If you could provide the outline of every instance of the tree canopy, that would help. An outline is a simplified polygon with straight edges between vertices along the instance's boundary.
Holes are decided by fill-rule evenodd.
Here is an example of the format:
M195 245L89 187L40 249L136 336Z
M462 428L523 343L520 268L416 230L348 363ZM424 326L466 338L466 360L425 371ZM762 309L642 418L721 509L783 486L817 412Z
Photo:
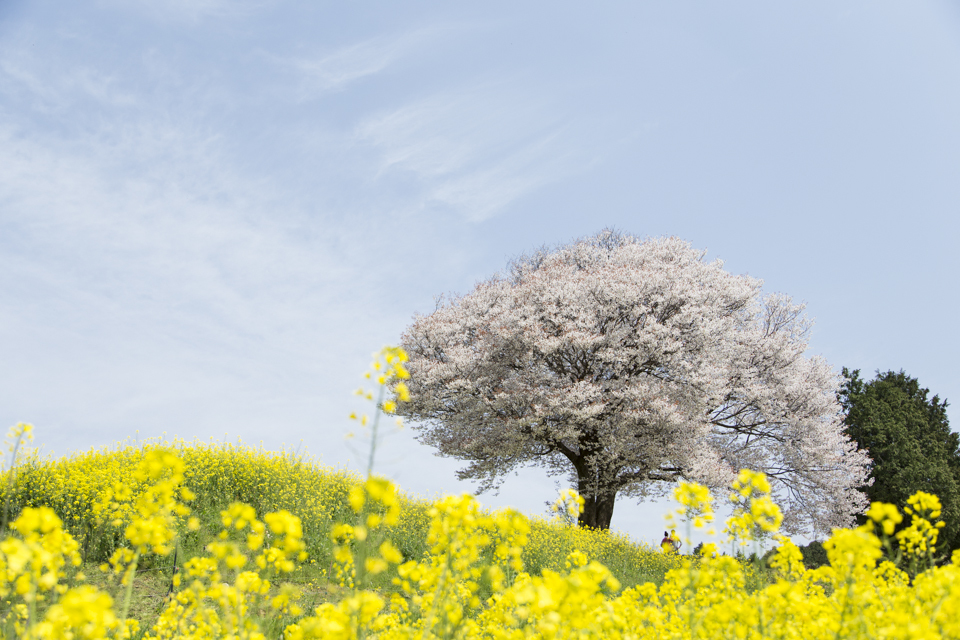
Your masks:
M762 281L725 272L721 261L705 262L705 253L676 238L642 239L606 230L598 235L517 258L505 271L477 284L469 294L441 299L432 314L416 316L401 340L409 360L411 401L402 405L404 413L415 420L421 441L435 446L440 454L469 462L458 475L479 481L481 490L497 486L505 473L521 465L539 465L552 474L567 474L586 502L580 524L608 528L617 496L663 495L677 479L695 480L717 488L728 486L741 467L767 472L785 514L784 529L793 532L821 532L849 524L867 503L856 487L865 482L867 459L843 432L837 393L840 380L821 357L805 357L809 324L801 306L782 295L761 296Z
M945 545L952 549L960 547L960 435L951 431L946 413L947 403L936 395L928 399L929 389L921 387L917 379L909 376L903 371L878 373L873 381L867 382L860 378L860 370L850 371L844 367L843 374L845 378L840 398L846 413L845 422L847 434L872 458L869 474L873 482L861 489L870 501L888 502L902 507L914 492L923 491L937 495L943 507L941 517L946 525L940 534L938 547Z

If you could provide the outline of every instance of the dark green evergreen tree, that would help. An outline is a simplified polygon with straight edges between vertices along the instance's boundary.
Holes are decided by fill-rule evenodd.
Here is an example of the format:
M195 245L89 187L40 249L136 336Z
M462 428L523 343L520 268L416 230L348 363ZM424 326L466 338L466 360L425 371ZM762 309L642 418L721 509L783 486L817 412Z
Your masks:
M893 503L902 509L909 497L918 490L936 494L943 505L941 518L946 526L940 531L937 554L960 547L960 435L951 431L946 413L947 401L935 396L928 398L929 390L921 387L916 379L909 376L904 371L880 373L870 383L860 379L859 370L850 371L844 367L845 382L841 389L840 400L846 412L846 431L861 449L866 449L873 461L870 475L874 484L861 488L871 501Z

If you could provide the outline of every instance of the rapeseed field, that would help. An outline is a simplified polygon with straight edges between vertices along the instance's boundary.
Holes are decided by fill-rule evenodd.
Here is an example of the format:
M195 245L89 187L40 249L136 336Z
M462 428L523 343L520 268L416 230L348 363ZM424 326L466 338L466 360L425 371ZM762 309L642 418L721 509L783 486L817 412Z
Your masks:
M735 509L724 530L732 540L744 542L772 536L779 544L768 566L745 563L707 544L696 558L638 546L622 537L507 511L486 511L469 494L428 500L406 497L387 479L327 468L307 457L221 443L154 442L125 444L55 460L13 456L3 484L4 519L0 552L0 633L9 638L383 638L960 638L960 552L947 561L937 554L940 505L935 495L917 493L904 508L875 502L863 527L837 530L824 545L831 564L811 571L803 567L799 548L777 534L781 518L763 474L743 470L731 489ZM376 441L377 420L403 400L404 353L393 348L382 353L373 376L379 388L362 394L375 403L375 416L355 416ZM674 495L682 507L673 516L681 526L706 527L713 520L712 498L703 486L681 483ZM155 598L151 615L134 615L136 586L150 581L170 586ZM19 425L10 432L14 450L30 433L29 425ZM578 509L575 494L560 507Z

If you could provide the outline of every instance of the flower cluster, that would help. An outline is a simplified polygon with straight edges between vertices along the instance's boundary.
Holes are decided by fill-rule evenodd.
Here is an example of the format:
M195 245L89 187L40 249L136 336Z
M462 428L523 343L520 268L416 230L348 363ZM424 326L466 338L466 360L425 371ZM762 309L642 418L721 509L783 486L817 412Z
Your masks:
M366 400L374 403L375 407L372 420L369 414L352 412L349 419L359 422L362 427L369 428L368 441L369 454L366 473L368 477L372 474L376 450L379 443L379 422L381 414L397 414L398 402L406 402L410 400L410 393L405 380L409 379L410 375L404 364L408 359L406 352L400 347L386 346L375 354L369 371L364 374L365 379L376 381L377 387L376 393L361 386L355 393ZM403 419L397 415L395 419L397 427L403 428ZM347 438L352 438L354 434L351 431Z
M734 506L734 513L726 522L725 532L729 541L739 541L742 546L751 541L761 540L778 531L783 519L782 512L769 495L771 487L764 473L743 469L732 485L733 492L729 496L730 501Z
M863 528L867 531L876 532L886 550L886 554L904 567L911 576L934 566L937 559L936 545L940 531L946 524L937 520L941 515L941 503L937 496L920 491L909 498L903 512L911 516L909 525L896 532L897 527L905 520L895 505L874 502L866 512L867 522ZM897 550L893 550L892 539L897 541Z
M405 402L410 400L409 390L405 381L411 376L403 364L409 359L403 348L387 346L373 355L374 359L370 366L370 370L363 375L366 379L375 381L381 395L377 403L378 407L388 414L396 413L398 400ZM362 426L366 426L370 420L370 416L366 414L351 413L350 418L359 421ZM360 386L356 392L357 395L371 401L374 399L374 392ZM390 388L393 396L384 400L382 392Z
M385 479L371 476L363 484L352 487L348 497L350 507L356 515L355 524L340 523L333 527L330 536L334 544L333 553L335 564L335 575L340 585L346 587L355 587L358 582L363 583L367 576L375 576L387 570L389 566L398 564L403 558L391 541L384 539L384 529L398 524L400 512L400 501L394 485Z
M897 533L897 538L904 553L908 555L919 557L932 556L935 552L939 529L945 526L943 522L935 522L941 516L941 505L937 496L921 491L910 497L904 511L912 516L910 526Z
M302 615L304 611L298 602L302 592L291 584L282 585L271 598L272 587L271 576L292 573L307 557L302 540L302 528L298 518L285 511L266 514L261 522L252 506L236 503L221 513L222 528L216 541L207 546L208 555L189 559L184 565L184 571L173 578L177 590L160 615L149 638L160 639L181 639L231 637L264 638L263 619ZM273 612L268 616L252 614L264 611Z
M173 450L158 448L146 452L138 466L129 477L118 480L104 492L102 499L93 506L93 514L116 528L124 527L124 535L132 544L138 554L150 552L165 556L172 550L171 544L176 535L178 520L190 514L190 509L182 502L194 499L194 493L183 485L185 464Z
M551 506L551 510L562 518L567 519L572 521L576 521L584 509L585 499L575 490L568 488L560 491L559 497Z
M680 506L675 510L667 514L666 518L667 526L672 528L676 526L676 521L678 517L697 529L702 529L709 523L713 521L714 517L712 505L713 497L708 487L695 483L681 481L673 492L673 498ZM713 534L712 528L708 533Z

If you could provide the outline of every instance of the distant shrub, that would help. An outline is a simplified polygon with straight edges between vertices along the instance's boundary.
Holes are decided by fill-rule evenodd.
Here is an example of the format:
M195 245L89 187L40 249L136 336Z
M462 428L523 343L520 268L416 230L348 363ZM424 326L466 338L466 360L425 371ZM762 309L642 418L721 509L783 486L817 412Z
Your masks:
M815 569L829 564L827 553L823 546L822 542L818 541L814 541L799 547L803 557L804 566L808 569Z

